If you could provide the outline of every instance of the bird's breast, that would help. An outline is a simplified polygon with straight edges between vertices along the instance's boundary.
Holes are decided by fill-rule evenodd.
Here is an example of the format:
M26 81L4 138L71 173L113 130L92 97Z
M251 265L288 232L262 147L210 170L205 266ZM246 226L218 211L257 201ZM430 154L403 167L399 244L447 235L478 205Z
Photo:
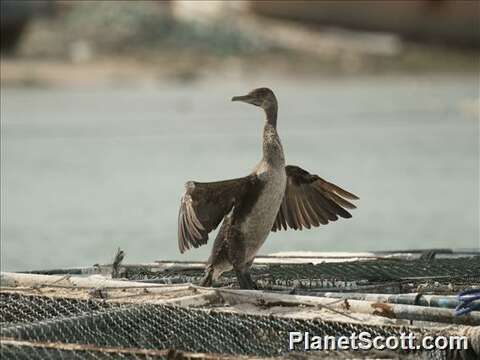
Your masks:
M271 230L284 196L286 184L286 174L284 168L273 168L267 165L259 164L256 171L258 177L263 184L257 198L250 212L244 219L240 227L246 247L247 253L246 255L247 259L253 259L259 249L266 239Z

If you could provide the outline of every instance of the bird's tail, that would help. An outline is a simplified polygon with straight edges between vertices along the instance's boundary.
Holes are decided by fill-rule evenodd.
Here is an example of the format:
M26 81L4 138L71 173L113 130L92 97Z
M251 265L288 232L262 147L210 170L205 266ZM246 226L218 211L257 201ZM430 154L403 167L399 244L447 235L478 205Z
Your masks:
M211 266L207 266L207 267L205 270L205 274L203 278L202 278L200 282L200 286L205 287L210 287L212 286L213 278L213 267Z

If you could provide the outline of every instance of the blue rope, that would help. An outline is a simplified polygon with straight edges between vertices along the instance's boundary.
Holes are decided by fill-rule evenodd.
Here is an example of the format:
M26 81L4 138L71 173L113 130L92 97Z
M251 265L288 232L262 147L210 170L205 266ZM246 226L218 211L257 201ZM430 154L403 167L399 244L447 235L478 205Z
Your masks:
M458 299L460 303L455 309L455 315L458 316L467 314L471 312L480 310L480 302L475 302L476 300L480 300L480 288L476 288L463 291L458 294Z

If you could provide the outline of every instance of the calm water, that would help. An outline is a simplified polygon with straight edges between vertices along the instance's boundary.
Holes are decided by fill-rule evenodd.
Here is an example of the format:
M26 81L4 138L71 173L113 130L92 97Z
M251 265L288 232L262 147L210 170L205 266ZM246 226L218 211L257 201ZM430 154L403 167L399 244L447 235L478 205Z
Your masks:
M187 86L175 85L129 89L69 90L51 89L2 89L1 104L2 135L1 202L2 269L13 270L87 265L110 261L117 247L125 249L128 262L145 262L160 259L206 259L210 246L179 255L176 241L177 209L186 180L211 181L246 175L260 158L260 135L263 117L257 108L228 101L232 95L242 94L256 85L268 84L277 91L280 103L279 129L289 163L299 165L358 194L362 198L352 220L341 221L322 228L303 232L283 232L272 234L261 253L290 250L347 251L434 247L479 248L479 124L475 104L479 96L476 75L458 77L371 77L351 79L321 79L298 82L267 78L260 84L246 80L227 83L205 82Z

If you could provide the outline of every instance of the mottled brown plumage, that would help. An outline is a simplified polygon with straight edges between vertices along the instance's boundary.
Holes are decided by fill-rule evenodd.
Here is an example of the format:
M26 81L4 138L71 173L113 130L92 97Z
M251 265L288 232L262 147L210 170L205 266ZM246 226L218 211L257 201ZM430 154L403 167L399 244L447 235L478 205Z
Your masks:
M269 88L258 88L246 95L232 98L233 101L240 101L261 107L267 114L263 133L262 158L251 174L245 177L218 182L202 183L190 181L186 185L186 191L181 201L178 222L178 241L181 254L191 247L198 247L207 243L209 233L223 221L214 243L202 285L211 286L212 281L223 272L234 268L241 288L256 288L248 271L258 251L270 232L290 228L297 230L324 225L341 217L350 219L351 215L345 208L354 210L355 206L347 200L358 200L357 196L331 183L296 166L285 166L283 150L276 128L278 107L276 97Z

